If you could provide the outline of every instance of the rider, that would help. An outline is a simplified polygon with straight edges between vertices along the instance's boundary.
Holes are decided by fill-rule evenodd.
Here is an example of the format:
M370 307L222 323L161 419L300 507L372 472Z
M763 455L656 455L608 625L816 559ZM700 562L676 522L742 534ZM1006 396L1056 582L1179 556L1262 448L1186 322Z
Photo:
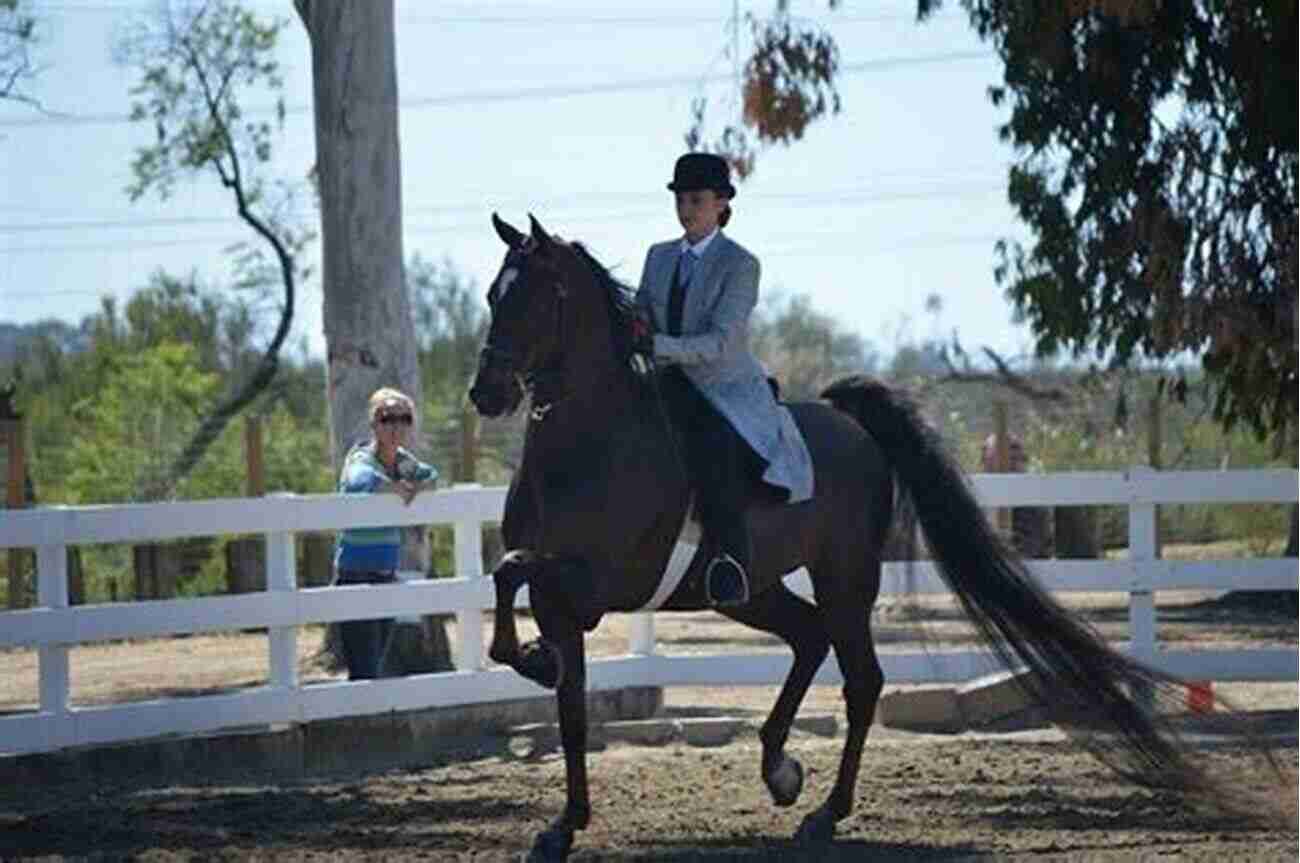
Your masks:
M678 159L668 189L674 193L677 217L685 232L683 237L652 245L647 255L636 300L654 335L640 346L664 369L662 383L668 402L686 437L687 461L699 499L699 513L715 553L706 570L706 594L713 605L733 605L748 602L751 544L744 512L751 475L784 492L792 504L812 497L812 470L807 448L788 410L777 402L761 365L748 350L749 320L758 299L759 263L756 257L720 231L731 219L731 201L736 193L726 160L710 153L687 153Z

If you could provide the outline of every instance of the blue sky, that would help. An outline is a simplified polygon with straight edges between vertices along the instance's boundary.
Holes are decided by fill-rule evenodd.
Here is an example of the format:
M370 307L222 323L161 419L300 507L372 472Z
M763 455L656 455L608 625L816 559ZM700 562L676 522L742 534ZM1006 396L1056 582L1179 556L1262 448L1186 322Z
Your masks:
M488 221L494 209L519 225L531 210L552 232L581 241L626 280L636 282L647 245L678 233L666 182L682 146L692 98L704 93L721 121L736 106L729 47L730 0L635 0L615 5L579 0L471 4L397 0L397 41L405 252L452 264L484 288L499 264L502 249ZM912 22L913 0L861 0L827 14L825 2L792 3L794 13L830 21L841 48L843 114L815 125L795 147L764 151L754 176L741 186L729 234L761 257L763 296L806 294L814 306L889 353L900 342L958 333L965 345L1022 355L1031 341L992 278L995 240L1024 235L1005 199L1005 173L1012 155L995 133L1004 113L988 104L986 88L1000 81L1000 65L955 9L922 26ZM248 238L213 176L180 185L171 200L130 203L125 193L132 153L152 132L125 121L134 72L112 63L113 38L128 14L152 8L138 0L35 0L46 40L38 56L45 67L33 90L55 117L0 103L0 320L23 323L53 316L73 323L96 308L103 293L125 299L159 269L220 284L230 275L226 244ZM276 175L301 179L313 162L309 46L289 1L252 0L251 9L290 19L280 46L290 112L277 144ZM304 286L292 340L321 353L319 276ZM738 9L767 15L773 3L740 3ZM939 316L924 310L930 293L944 300Z

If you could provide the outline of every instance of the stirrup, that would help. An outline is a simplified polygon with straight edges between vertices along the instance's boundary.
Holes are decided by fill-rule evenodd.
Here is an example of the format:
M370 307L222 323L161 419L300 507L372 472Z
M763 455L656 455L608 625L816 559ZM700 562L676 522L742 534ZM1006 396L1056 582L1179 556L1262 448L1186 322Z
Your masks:
M750 601L750 591L748 574L745 569L731 554L725 552L715 557L708 565L705 572L705 598L710 606L721 607L744 605ZM719 597L715 595L713 582L715 571L719 567L730 567L731 572L725 574L732 575L739 583L739 590L735 595Z

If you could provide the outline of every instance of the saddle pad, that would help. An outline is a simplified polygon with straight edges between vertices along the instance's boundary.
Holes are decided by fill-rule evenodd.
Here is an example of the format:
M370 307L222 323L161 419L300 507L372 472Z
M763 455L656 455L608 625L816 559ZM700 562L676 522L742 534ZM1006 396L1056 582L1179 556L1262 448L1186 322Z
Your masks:
M651 611L659 609L672 595L690 568L691 564L697 553L701 537L701 525L693 516L694 506L687 509L693 515L685 519L658 586L651 598L638 611Z

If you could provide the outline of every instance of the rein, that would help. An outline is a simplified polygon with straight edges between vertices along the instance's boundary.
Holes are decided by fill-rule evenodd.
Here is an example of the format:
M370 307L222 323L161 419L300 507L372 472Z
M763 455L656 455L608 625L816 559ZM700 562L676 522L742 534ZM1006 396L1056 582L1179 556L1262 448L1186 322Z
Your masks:
M558 278L553 285L556 297L554 320L555 337L553 350L544 365L518 376L530 396L531 406L529 412L530 424L545 422L554 407L570 398L566 388L565 347L565 314L568 289ZM678 442L675 428L663 395L658 373L653 371L642 383L650 387L654 395L657 415L661 422L676 464L682 476L689 482L689 472ZM481 351L481 364L495 361L510 368L518 368L520 359L514 351L489 343ZM529 237L517 251L522 255L530 254L536 247ZM602 277L598 268L591 274L601 283ZM591 269L592 263L584 260L584 265Z
M557 281L555 285L557 300L555 304L555 346L547 364L525 376L525 385L531 395L532 405L529 415L531 420L535 422L543 421L556 404L563 401L568 397L565 391L564 346L564 317L565 303L568 293L562 282Z

